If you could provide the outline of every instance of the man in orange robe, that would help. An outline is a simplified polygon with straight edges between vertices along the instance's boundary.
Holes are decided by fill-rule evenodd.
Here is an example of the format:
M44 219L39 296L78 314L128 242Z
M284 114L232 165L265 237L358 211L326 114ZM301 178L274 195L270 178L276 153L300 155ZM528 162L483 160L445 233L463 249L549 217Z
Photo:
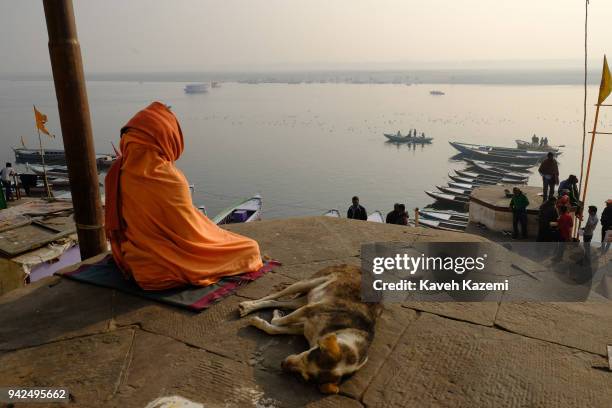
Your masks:
M121 131L120 155L107 174L105 182L106 203L105 208L105 229L111 244L113 258L126 276L131 276L144 290L160 290L192 284L202 286L213 284L222 277L256 271L263 266L258 244L253 240L222 229L193 207L187 179L174 163L180 156L184 148L183 135L176 117L163 103L154 102L131 119Z

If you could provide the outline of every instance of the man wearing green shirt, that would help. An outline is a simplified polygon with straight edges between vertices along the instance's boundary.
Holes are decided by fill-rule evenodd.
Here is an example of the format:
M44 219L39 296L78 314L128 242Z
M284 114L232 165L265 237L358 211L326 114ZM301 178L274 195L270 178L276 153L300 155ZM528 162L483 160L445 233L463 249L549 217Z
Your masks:
M519 235L518 227L520 222L522 237L527 239L527 208L529 204L529 201L519 188L515 187L513 190L513 195L510 202L510 208L513 214L513 239L517 239Z

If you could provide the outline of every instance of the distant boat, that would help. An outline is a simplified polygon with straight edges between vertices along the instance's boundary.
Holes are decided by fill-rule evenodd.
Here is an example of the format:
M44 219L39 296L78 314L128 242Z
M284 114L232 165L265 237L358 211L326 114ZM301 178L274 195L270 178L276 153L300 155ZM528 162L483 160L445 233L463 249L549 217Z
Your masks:
M445 93L441 91L437 90L432 90L431 92L430 90L430 95L439 96L445 95Z
M341 218L340 212L336 209L332 209L323 214L323 216L324 216L336 218Z
M258 194L230 207L222 211L216 216L212 220L215 224L220 225L240 223L246 223L259 220L261 219L262 203L262 197Z
M211 83L211 87L214 88L219 88L221 87L221 83L216 81L212 81Z
M396 143L404 143L425 144L430 144L434 138L430 137L424 137L403 135L399 132L395 134L384 133L384 136L390 141Z
M208 92L208 84L207 84L201 83L203 84L190 84L186 85L184 89L185 93L190 94L204 93Z
M367 220L368 221L380 223L385 223L385 220L383 215L381 211L375 210L377 211L375 211L368 215Z

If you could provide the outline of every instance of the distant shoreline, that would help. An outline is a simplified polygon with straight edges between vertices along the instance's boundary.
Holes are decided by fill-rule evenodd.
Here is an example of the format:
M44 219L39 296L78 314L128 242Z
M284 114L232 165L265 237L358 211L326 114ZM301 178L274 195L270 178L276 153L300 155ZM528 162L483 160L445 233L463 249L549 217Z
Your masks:
M138 73L134 72L118 73L91 73L86 75L87 81L130 82L207 82L214 81L247 83L251 84L266 83L292 84L307 83L395 84L414 85L422 84L501 85L584 85L584 71L576 69L539 70L529 69L517 69L513 70L489 69L439 70L346 70L239 72L166 72ZM0 74L0 80L21 81L52 81L51 73L26 74L16 73L14 74ZM588 75L588 84L595 85L599 83L599 71L591 70Z

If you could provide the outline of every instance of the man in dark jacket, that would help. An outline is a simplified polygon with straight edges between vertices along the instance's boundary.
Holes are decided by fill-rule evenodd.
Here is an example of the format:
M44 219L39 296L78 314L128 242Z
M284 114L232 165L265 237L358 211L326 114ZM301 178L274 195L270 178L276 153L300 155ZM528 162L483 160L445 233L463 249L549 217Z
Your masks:
M577 184L579 179L574 175L570 175L567 179L562 181L559 185L559 191L563 190L567 190L571 206L575 207L579 207L579 196Z
M556 241L550 222L556 222L558 215L556 207L556 200L554 196L550 196L547 201L546 201L540 206L538 219L539 225L537 240L539 242L552 242Z
M352 219L365 220L363 221L367 220L367 214L366 210L363 206L359 205L359 199L356 195L352 199L352 206L348 208L347 214L347 218Z
M386 215L386 223L389 224L398 224L399 216L400 216L399 211L399 203L395 203L394 205L394 209Z
M605 240L607 231L612 230L612 199L608 199L606 202L606 206L602 212L600 220L602 228L601 227L602 233L601 248L603 252L607 252L611 244Z
M543 180L543 200L544 202L548 200L548 198L554 195L555 186L559 181L559 175L558 164L554 157L554 153L549 152L546 159L542 162L538 170Z
M513 192L513 196L510 202L510 207L512 211L513 215L513 238L516 239L518 238L518 226L520 222L521 227L522 237L527 239L527 209L529 202L526 196L522 192L518 187L514 187Z

